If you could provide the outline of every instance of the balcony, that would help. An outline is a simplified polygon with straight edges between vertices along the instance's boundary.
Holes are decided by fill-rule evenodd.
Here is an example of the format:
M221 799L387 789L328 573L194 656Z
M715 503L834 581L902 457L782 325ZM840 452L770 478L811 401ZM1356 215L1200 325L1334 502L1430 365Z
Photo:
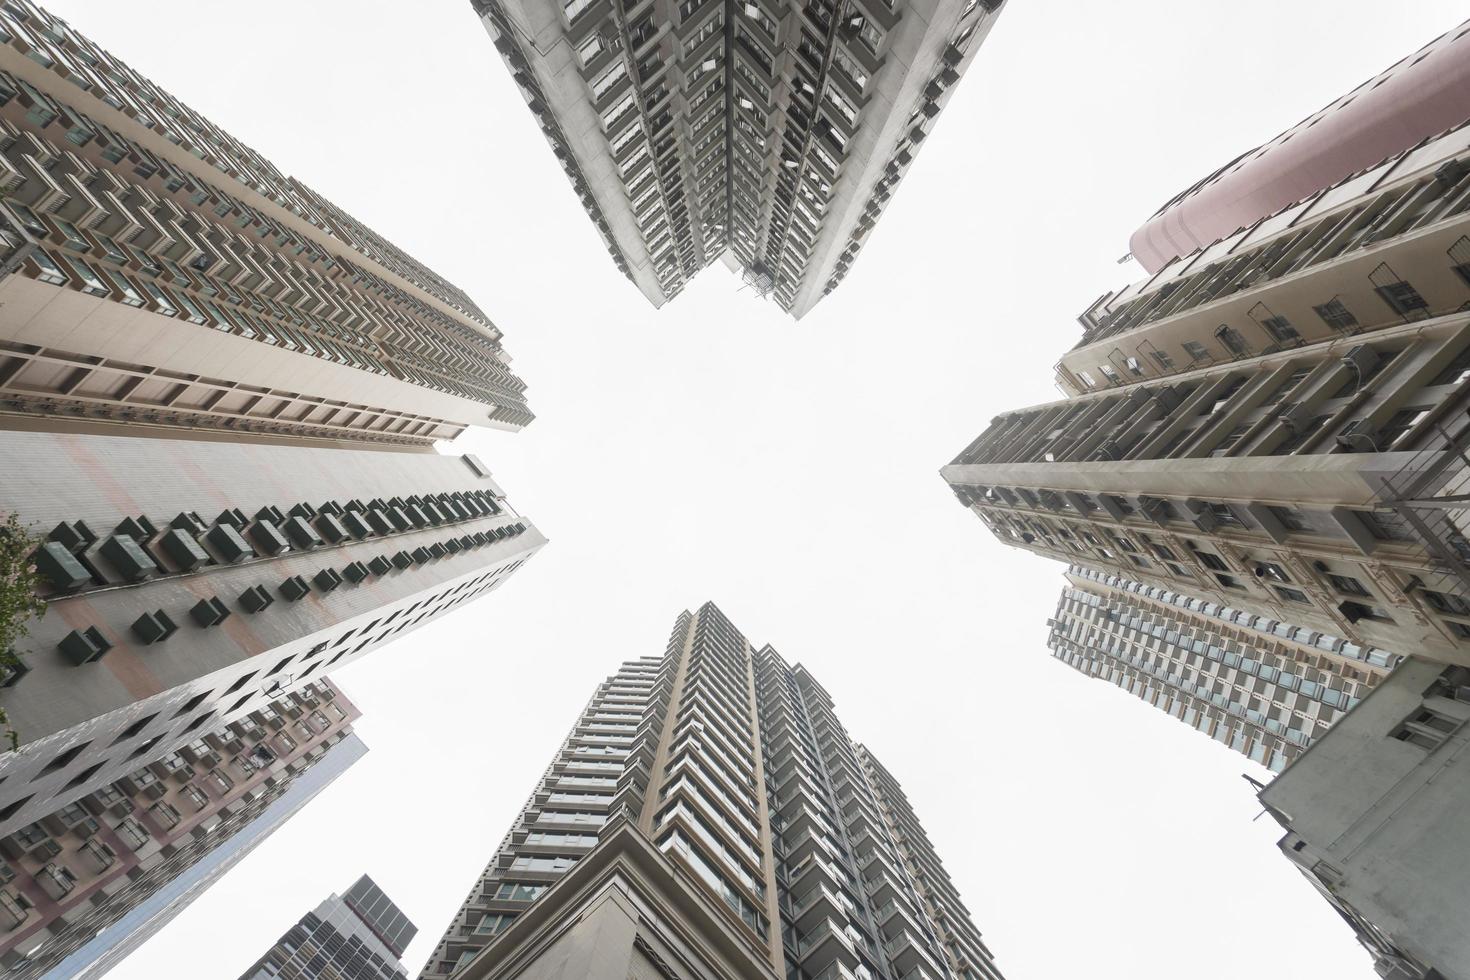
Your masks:
M77 886L77 878L66 866L49 863L36 873L35 878L47 895L55 901L59 901L71 892Z
M89 865L93 873L100 873L105 871L116 862L116 854L111 847L95 839L95 837L87 840L79 850L85 863Z
M21 926L25 921L29 912L29 905L14 897L8 892L0 891L0 929L11 931Z
M848 901L837 891L823 884L812 891L793 907L792 914L792 921L799 931L805 932L815 929L822 921L830 919L846 923L850 907Z
M819 973L838 963L850 970L858 966L860 962L857 950L860 944L860 937L854 932L845 931L829 919L822 922L816 929L802 937L798 945L798 957L804 970L813 973Z
M884 946L895 969L904 977L919 977L943 975L924 942L906 930L895 939L885 942Z

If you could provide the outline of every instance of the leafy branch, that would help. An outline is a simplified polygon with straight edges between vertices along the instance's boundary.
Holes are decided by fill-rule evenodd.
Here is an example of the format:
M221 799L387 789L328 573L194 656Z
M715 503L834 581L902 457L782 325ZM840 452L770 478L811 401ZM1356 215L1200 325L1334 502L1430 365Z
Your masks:
M8 673L20 670L24 667L15 648L17 643L28 635L31 621L43 617L48 604L38 595L42 582L32 557L40 542L31 535L15 513L5 515L0 524L0 670ZM4 726L0 735L7 739L12 750L19 746L19 735L10 725L6 712L0 707L0 725Z

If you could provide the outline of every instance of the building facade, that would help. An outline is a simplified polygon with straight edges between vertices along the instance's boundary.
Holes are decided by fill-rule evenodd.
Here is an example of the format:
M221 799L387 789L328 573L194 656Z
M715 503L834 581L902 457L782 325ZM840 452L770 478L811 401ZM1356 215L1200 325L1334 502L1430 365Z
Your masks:
M281 692L324 674L500 585L545 540L514 511L477 459L432 453L0 430L0 453L7 461L7 478L0 486L0 510L17 513L47 538L37 556L50 606L12 657L0 700L22 742L0 758L0 834L8 833L229 722L244 718Z
M1470 669L1411 658L1259 795L1264 807L1287 830L1279 848L1353 929L1376 963L1378 975L1393 980L1456 980L1470 976L1470 942L1460 924L1470 901L1470 826L1464 817L1470 806L1470 771L1465 767L1470 734Z
M1167 263L1148 279L1099 300L1082 316L1083 338L1056 365L1062 400L1002 413L941 472L959 498L1007 544L1376 647L1470 664L1470 518L1465 511L1470 433L1470 182L1470 86L1457 84L1435 97L1455 100L1460 122L1404 147ZM1409 78L1458 76L1470 46L1470 25L1429 45ZM1249 180L1273 183L1276 167L1238 169L1229 182L1231 196L1243 196ZM1319 128L1344 143L1358 132L1329 113ZM1396 80L1374 91L1400 91Z
M38 541L33 556L49 608L15 650L0 650L0 702L22 744L0 755L0 836L62 808L409 629L495 587L544 542L475 457L444 455L435 445L473 425L518 429L532 419L495 325L458 289L29 0L0 3L0 460L0 519L15 515Z
M474 0L474 5L619 270L657 307L676 296L696 273L718 259L741 270L745 282L799 319L840 284L998 14L1003 0L849 0L785 6L765 0L689 0L681 4L617 4L602 0Z
M96 980L110 971L162 929L275 831L368 752L367 748L355 734L336 742L332 750L295 775L287 788L256 817L173 880L147 897L120 919L42 976L42 980Z
M511 977L545 954L541 941L584 914L610 922L579 948L591 977L627 977L659 961L679 975L807 980L995 980L1001 975L903 793L870 751L852 741L836 717L831 697L802 666L790 667L772 647L755 648L712 603L679 616L663 657L630 661L600 686L422 972L422 979Z
M1053 656L1082 673L1113 684L1278 773L1385 678L1401 658L1384 651L1362 647L1333 636L1087 568L1072 565L1049 628L1048 646Z
M407 980L408 975L399 959L418 930L377 885L365 874L342 896L332 895L294 925L254 966L241 975L240 980L318 980Z
M15 415L426 446L475 424L517 429L530 420L522 382L510 371L498 328L461 291L68 26L28 0L0 4L0 270L0 410Z
M365 751L350 728L359 711L329 682L304 685L226 726L206 730L188 744L47 815L0 839L0 963L8 980L101 975L167 921ZM127 917L166 893L170 901L140 919ZM296 782L310 773L309 793L295 792Z

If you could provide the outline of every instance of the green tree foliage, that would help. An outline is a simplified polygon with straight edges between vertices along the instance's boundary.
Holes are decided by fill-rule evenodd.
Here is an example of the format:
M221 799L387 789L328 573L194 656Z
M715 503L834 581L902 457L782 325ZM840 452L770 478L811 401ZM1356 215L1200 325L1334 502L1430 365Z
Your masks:
M28 634L31 621L44 615L47 605L37 592L41 583L32 556L40 542L31 536L16 514L7 514L0 524L0 668L16 669L21 665L16 644ZM4 709L0 707L0 724L12 750L19 745L19 736L10 726Z

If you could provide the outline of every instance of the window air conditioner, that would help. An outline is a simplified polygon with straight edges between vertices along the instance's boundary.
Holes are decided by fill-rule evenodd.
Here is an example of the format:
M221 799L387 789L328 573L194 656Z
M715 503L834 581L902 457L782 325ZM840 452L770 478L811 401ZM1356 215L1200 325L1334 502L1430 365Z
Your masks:
M1352 348L1343 355L1341 359L1342 363L1358 371L1360 379L1366 376L1378 363L1380 359L1378 353L1370 346L1363 343Z
M1276 419L1296 431L1300 431L1311 419L1311 409L1303 403L1284 403L1275 414Z
M1376 429L1367 419L1353 419L1346 423L1336 437L1336 444L1346 452L1380 451L1376 441Z

